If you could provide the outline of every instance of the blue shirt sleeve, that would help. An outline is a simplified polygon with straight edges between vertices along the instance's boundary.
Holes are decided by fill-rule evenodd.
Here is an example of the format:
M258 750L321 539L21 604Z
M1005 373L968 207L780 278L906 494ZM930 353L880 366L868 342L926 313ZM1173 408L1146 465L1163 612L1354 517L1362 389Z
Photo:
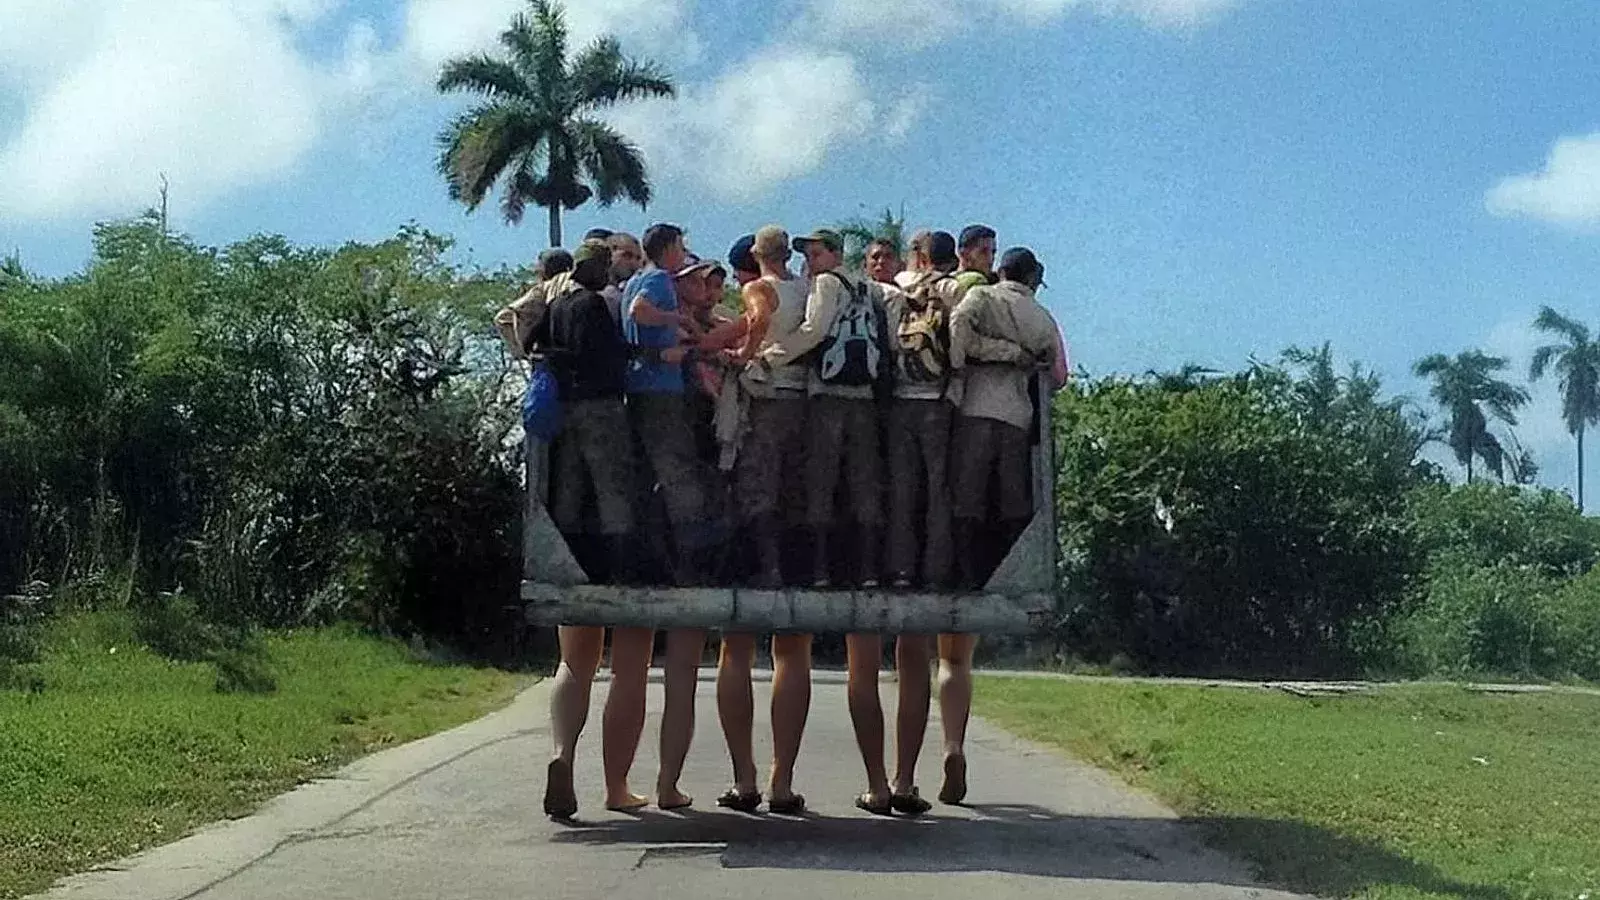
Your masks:
M678 306L672 279L664 270L652 269L635 275L630 282L625 293L622 311L626 334L631 344L644 347L667 348L675 346L677 342L676 328L641 326L628 313L634 299L642 296L657 308L667 312L677 312Z

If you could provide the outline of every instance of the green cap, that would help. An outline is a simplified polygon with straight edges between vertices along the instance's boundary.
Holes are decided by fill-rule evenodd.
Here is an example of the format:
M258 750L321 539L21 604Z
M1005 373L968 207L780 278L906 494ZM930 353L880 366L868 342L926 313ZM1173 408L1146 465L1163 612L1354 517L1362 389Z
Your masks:
M805 253L806 245L813 243L820 243L834 251L842 253L844 249L844 242L842 236L834 230L823 228L815 229L811 234L794 238L792 245L797 252Z
M611 257L611 251L609 245L603 241L595 240L585 240L573 253L573 260L574 266L590 260L597 260L609 265Z

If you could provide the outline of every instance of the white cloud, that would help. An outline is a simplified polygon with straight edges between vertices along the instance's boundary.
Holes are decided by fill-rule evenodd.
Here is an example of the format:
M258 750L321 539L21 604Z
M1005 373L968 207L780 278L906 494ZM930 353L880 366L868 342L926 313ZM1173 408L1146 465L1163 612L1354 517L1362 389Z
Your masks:
M808 21L832 35L869 35L912 49L931 46L999 17L1036 26L1046 24L1078 9L1105 17L1130 16L1156 28L1184 28L1198 26L1245 1L1241 0L980 0L960 8L938 0L809 0Z
M892 142L897 142L905 138L922 117L929 106L929 87L925 85L912 85L890 108L885 116L882 130L885 138Z
M865 136L878 122L879 112L853 58L842 54L795 48L767 49L728 70L709 85L685 87L677 101L641 103L620 108L610 117L623 132L638 141L658 171L695 178L723 198L742 201L757 199L781 182L815 171L834 148Z
M630 54L657 58L664 62L683 63L698 58L701 43L687 24L689 0L587 0L566 5L570 45L575 51L602 34L616 35ZM498 46L498 38L514 15L528 8L527 0L410 0L405 13L404 50L418 66L415 71L431 82L440 64L450 57L477 51L494 51Z
M8 71L21 88L24 116L20 126L0 143L0 214L34 220L122 213L152 201L159 172L170 175L175 203L184 208L204 204L230 189L279 177L315 144L327 108L358 70L355 56L329 70L303 57L295 44L298 30L317 22L334 7L330 0L238 0L225 4L203 0L88 0L64 17L44 3L23 0L0 10L0 59L18 51Z
M1600 225L1600 131L1583 137L1569 137L1556 141L1541 171L1504 178L1486 196L1486 207L1496 215L1526 217L1568 226Z

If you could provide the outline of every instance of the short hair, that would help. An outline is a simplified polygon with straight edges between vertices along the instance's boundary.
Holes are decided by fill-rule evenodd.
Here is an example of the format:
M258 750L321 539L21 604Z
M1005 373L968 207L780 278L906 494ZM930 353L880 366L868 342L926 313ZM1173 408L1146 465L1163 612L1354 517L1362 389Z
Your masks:
M598 227L589 229L583 236L583 241L607 241L616 233L609 229L601 227Z
M537 275L542 280L547 280L574 269L574 262L572 254L562 248L551 248L540 253L537 265Z
M1014 247L1005 251L997 268L999 274L1005 280L1026 284L1033 284L1042 279L1042 266L1032 251L1024 247Z
M958 245L960 250L967 250L972 248L980 242L986 240L997 240L997 233L993 228L980 224L967 225L961 232Z
M864 252L869 255L874 247L882 247L889 250L898 258L901 254L900 249L895 242L887 238L878 237L871 240L865 245Z
M928 254L930 263L937 268L959 264L957 253L957 243L955 237L944 231L934 231L929 233L921 249Z
M649 227L645 232L641 243L646 257L653 263L659 265L666 250L684 237L685 232L681 227L668 223L659 223Z

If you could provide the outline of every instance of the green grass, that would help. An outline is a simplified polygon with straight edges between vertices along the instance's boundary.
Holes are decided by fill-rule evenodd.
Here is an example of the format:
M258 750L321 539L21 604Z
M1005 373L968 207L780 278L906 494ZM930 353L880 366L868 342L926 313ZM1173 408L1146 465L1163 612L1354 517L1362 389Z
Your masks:
M96 614L57 623L40 669L45 688L40 693L0 692L0 898L18 897L47 886L56 878L181 836L199 824L246 813L273 795L368 752L461 724L504 704L521 684L517 677L496 671L434 665L418 661L401 645L338 629L269 636L265 642L279 690L267 695L223 694L215 691L216 671L211 665L172 663L140 647L126 618Z
M1356 896L1360 898L1600 899L1600 697L1571 695L1495 697L1439 686L1394 689L1371 695L1310 700L1264 691L983 678L978 685L978 712L997 724L1119 773L1201 823L1215 845L1257 863L1262 876L1279 885L1324 896Z

